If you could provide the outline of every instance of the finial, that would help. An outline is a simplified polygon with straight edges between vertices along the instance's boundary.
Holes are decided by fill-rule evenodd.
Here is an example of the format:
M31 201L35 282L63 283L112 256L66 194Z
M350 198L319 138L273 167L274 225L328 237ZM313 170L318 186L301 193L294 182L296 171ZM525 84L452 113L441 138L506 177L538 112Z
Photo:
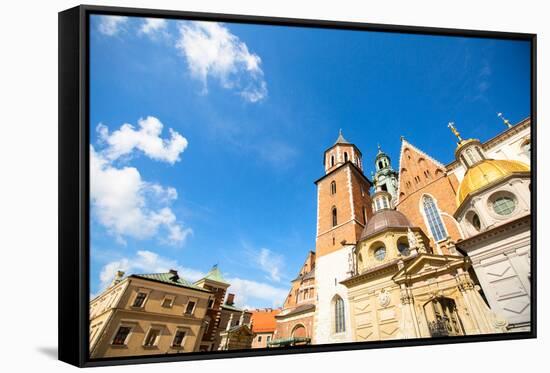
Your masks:
M381 152L381 147L379 143L377 144L378 150L378 152L381 153L382 151Z
M449 122L448 124L448 128L450 128L453 134L457 137L458 141L458 145L459 144L463 142L463 140L460 135L460 134L456 128L454 127L455 123L453 122Z
M402 134L400 137L401 142L402 141L406 140L405 139L405 138Z
M500 112L498 113L497 114L497 115L504 123L508 128L512 128L512 124L510 123L508 119L505 118L501 112Z
M342 136L342 130L340 127L339 131L339 135Z

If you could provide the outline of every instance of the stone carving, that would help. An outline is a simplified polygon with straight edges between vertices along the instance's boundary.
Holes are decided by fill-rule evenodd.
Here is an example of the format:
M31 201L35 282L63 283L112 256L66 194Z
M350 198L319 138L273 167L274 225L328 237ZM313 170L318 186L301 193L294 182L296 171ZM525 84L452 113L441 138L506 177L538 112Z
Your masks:
M404 288L405 289L401 289L400 296L401 303L404 305L412 303L413 299L412 295L409 293L408 289Z
M418 241L414 233L410 228L408 228L407 236L408 240L410 250L415 249L418 247Z
M383 290L379 293L378 300L381 307L386 307L390 304L391 298L390 294L385 290Z

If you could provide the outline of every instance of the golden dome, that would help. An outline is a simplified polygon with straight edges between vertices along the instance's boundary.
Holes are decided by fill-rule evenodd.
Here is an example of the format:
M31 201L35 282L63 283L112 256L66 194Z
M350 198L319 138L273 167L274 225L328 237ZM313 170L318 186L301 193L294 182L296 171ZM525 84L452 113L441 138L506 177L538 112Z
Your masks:
M460 184L457 195L457 204L460 205L466 198L470 194L509 175L516 173L521 173L530 172L529 166L519 161L505 160L498 160L488 159L480 162L468 169L463 179Z

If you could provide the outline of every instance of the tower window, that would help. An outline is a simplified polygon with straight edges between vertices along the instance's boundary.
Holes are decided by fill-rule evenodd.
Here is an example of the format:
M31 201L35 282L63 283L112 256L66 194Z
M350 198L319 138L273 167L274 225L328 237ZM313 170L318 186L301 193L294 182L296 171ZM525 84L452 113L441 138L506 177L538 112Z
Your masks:
M336 183L337 182L333 181L331 183L330 191L331 189L331 193L333 196L336 192Z
M348 160L348 153L346 152L344 152L344 162L347 162Z
M428 196L423 196L423 205L424 213L427 219L430 230L435 240L438 241L442 240L447 237L447 233L439 212L437 208L433 199Z
M379 161L378 164L378 168L381 169L383 168L383 164L382 161Z
M367 223L367 214L366 207L363 206L362 210L363 214L363 218L365 226Z
M330 161L331 167L334 166L334 155L331 155L331 160Z
M336 296L336 298L334 302L335 311L334 316L335 333L341 333L345 332L345 321L344 306L344 302L342 298L338 296Z
M332 210L332 225L334 228L337 224L337 211L336 207L333 207Z

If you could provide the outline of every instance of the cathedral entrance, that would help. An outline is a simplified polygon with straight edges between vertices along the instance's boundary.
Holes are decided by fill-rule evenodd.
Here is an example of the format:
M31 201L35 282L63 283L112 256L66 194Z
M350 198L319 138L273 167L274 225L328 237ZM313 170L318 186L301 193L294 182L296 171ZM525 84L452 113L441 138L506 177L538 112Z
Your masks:
M454 300L446 297L438 297L428 302L424 305L424 309L430 333L432 337L451 336L464 335L461 322L456 309L456 305Z

